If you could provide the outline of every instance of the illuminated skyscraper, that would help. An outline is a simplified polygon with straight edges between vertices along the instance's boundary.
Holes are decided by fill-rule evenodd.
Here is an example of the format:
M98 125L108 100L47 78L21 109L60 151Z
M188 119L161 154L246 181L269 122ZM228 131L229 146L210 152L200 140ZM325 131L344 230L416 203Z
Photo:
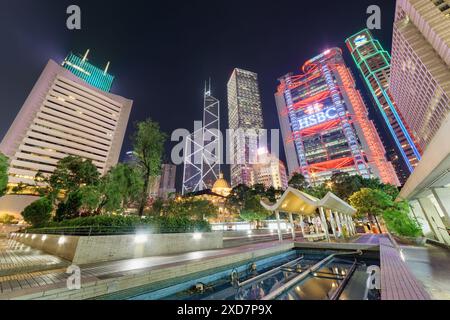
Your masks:
M101 90L109 92L115 77L108 73L109 61L107 64L104 70L103 70L88 62L88 58L89 50L87 50L84 56L79 55L71 53L69 54L62 64L63 67L70 71L79 78L83 79L85 81L92 86L97 88Z
M450 0L398 0L396 6L396 14L393 33L390 91L397 104L398 109L413 132L424 152L441 126L444 120L450 113Z
M280 84L275 95L285 149L288 167L290 176L296 172L302 173L311 184L321 183L336 173L358 174L366 178L379 177L382 182L400 185L391 163L386 160L384 148L373 123L368 117L368 112L360 94L356 89L354 80L342 57L342 51L338 48L332 48L306 62L302 69L304 74L298 75L289 74L279 79Z
M258 77L256 73L235 68L228 82L228 97L229 129L236 130L231 138L232 140L230 154L231 152L231 181L232 187L242 184L251 185L252 168L252 164L256 163L258 144L257 137L259 129L263 129L263 122L261 104L258 82Z
M220 101L213 96L211 90L211 82L208 89L205 84L204 98L203 119L200 128L196 128L193 133L188 136L186 140L184 160L183 182L182 191L183 195L189 193L201 191L207 189L211 189L214 183L219 178L221 161L220 140Z
M263 148L258 150L258 163L253 165L252 176L252 184L263 184L267 188L272 187L278 190L286 190L288 187L288 180L285 166L283 162L274 155L270 154L266 149Z
M374 39L370 31L366 29L350 37L346 40L346 44L359 70L370 93L372 100L377 107L376 112L383 120L384 129L388 132L389 141L386 146L389 149L394 146L397 156L393 159L399 179L403 185L421 158L421 154L416 141L398 110L397 106L389 91L390 67L390 56L388 52L384 50L378 40Z
M9 175L9 184L14 185L22 183L31 185L35 184L34 178L38 170L44 174L51 174L55 169L58 161L68 156L78 156L91 160L101 174L105 174L118 160L132 105L132 101L122 97L100 90L96 87L90 85L83 79L78 77L55 62L50 60L32 90L0 145L0 151L10 158Z

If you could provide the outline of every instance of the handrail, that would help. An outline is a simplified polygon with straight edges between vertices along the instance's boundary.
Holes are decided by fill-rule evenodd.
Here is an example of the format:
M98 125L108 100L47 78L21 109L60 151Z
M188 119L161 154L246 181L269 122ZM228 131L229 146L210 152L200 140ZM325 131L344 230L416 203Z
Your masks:
M295 285L300 281L306 278L307 276L316 271L324 264L328 262L337 256L348 255L353 255L357 254L361 256L362 252L361 250L356 250L358 251L339 253L335 253L328 256L324 259L320 261L316 264L306 270L298 276L288 282L262 298L262 300L272 300L276 298L284 292Z
M256 276L241 283L238 282L238 287L242 288L253 282L254 282L269 275L277 272L281 269L285 267L290 266L295 263L299 261L304 259L304 256L301 257L296 259L280 266L276 268L270 270L266 272Z

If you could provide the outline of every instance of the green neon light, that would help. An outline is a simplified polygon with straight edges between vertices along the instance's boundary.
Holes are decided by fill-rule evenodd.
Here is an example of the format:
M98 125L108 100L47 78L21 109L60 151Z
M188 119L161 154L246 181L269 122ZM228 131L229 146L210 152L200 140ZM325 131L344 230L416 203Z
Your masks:
M70 71L76 76L82 79L92 86L104 91L109 92L111 89L112 84L114 80L114 76L97 67L83 59L79 56L72 53L70 53L63 63L63 67Z

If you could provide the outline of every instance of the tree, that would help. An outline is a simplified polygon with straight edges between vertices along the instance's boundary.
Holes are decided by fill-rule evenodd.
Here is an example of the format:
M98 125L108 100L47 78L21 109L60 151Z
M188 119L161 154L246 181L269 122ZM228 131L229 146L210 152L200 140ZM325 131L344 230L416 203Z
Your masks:
M207 218L215 218L218 214L218 208L211 202L207 200L198 199L192 198L186 198L179 200L170 200L168 201L170 205L166 207L165 211L166 211L168 215L175 216L185 216L197 220L203 220Z
M322 199L330 190L327 186L326 184L322 184L318 185L309 187L305 190L306 193L319 199Z
M82 193L78 191L72 191L67 197L66 201L63 201L58 204L55 215L54 220L59 222L60 221L73 219L77 218L81 216L80 212L83 205L82 198Z
M288 185L293 188L301 191L305 191L309 184L308 183L303 175L299 173L294 173L291 179L289 180Z
M357 175L350 175L346 173L337 173L332 176L329 182L333 193L337 196L345 201L348 201L349 197L356 192L363 188L363 180L364 180L361 176Z
M28 205L22 213L23 218L34 227L39 227L44 225L50 221L51 215L52 209L53 211L52 201L46 197L44 197Z
M76 156L69 156L58 161L56 168L50 176L45 175L40 172L38 172L35 178L36 181L48 185L44 194L54 201L59 195L64 194L64 200L73 192L78 190L82 185L98 185L100 174L96 166L92 162L91 160L86 159Z
M269 214L267 210L263 208L260 202L261 198L256 195L252 195L254 196L247 197L245 200L244 205L240 212L240 216L243 220L248 221L254 221L258 222L262 220L266 219Z
M140 201L138 213L142 217L147 200L148 194L148 189L150 185L151 179L160 175L161 169L161 161L164 149L164 145L166 138L166 134L160 131L159 123L154 122L150 119L137 123L135 132L132 138L134 152L137 161L137 165L140 170L144 182L140 194Z
M105 210L108 212L120 212L133 203L140 200L140 194L143 188L143 181L141 173L139 172L137 168L126 164L119 163L119 164L112 168L101 180L99 184L98 191L100 202L98 206L97 213L100 213L101 210Z
M1 152L0 155L0 197L4 195L6 191L7 187L8 179L8 158L4 155Z
M393 199L388 195L381 190L375 189L364 188L359 191L353 194L349 199L351 205L358 211L358 215L367 215L371 216L375 219L378 228L381 233L381 229L377 217L382 216L385 211L392 208L394 205Z

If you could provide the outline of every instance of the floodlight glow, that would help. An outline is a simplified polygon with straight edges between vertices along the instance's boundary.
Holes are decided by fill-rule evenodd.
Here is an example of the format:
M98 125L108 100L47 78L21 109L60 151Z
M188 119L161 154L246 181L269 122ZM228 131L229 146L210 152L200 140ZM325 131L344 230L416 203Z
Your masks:
M134 242L137 244L142 244L146 242L147 242L148 238L147 235L141 234L137 234L135 237Z
M43 241L45 241L47 239L47 235L43 235L41 239Z
M62 245L66 242L66 238L63 236L61 236L58 241L58 245Z
M36 235L34 233L31 238L33 241L36 237Z
M202 234L200 233L194 233L193 237L195 240L199 240L202 239Z

